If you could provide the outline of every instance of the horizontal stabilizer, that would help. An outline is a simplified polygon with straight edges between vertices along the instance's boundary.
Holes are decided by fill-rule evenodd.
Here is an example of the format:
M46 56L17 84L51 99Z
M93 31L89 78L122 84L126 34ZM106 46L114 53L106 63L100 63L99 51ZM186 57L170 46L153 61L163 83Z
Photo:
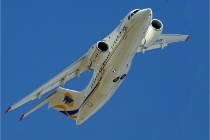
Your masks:
M30 110L21 116L20 121L27 116L41 107L50 101L50 98L53 96L56 91L54 92L47 97L35 106Z

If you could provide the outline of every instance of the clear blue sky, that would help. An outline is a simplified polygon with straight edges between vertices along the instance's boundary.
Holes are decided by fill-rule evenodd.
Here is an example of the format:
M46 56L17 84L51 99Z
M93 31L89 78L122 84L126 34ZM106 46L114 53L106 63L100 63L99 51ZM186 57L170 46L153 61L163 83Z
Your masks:
M149 0L143 1L137 0L113 1L85 0L81 1L65 0L33 0L2 0L1 19L1 46L1 136L2 140L10 140L14 139L27 140L44 140L48 139L53 140L71 139L114 140L119 139L128 140L207 140L209 132L208 128L209 124L209 45L209 9L208 0ZM11 105L24 97L82 56L93 44L107 36L120 22L120 21L127 13L136 8L151 8L153 11L153 17L161 20L164 25L163 33L190 34L189 42L177 43L169 46L162 50L160 49L137 54L134 59L129 73L125 80L108 103L92 117L80 126L76 126L74 121L62 114L52 109L47 110L47 104L20 122L19 117L40 101L38 100L30 102L19 108L4 115L5 110ZM92 73L87 72L67 83L64 87L81 91L85 87L89 80Z

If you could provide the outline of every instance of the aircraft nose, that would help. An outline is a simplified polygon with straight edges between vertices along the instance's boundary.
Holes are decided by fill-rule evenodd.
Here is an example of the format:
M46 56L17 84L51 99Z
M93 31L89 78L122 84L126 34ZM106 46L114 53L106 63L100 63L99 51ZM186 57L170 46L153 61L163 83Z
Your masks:
M147 17L148 15L148 17L152 17L152 10L149 8L141 10L141 14Z

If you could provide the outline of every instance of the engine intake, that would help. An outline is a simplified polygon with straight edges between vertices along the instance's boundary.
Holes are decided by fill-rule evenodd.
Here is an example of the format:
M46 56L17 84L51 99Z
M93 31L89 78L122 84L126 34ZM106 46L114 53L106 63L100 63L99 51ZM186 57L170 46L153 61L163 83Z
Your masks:
M108 44L102 41L101 41L97 42L97 43L93 45L92 49L90 50L89 61L88 65L90 69L94 69L101 65L102 65L103 61L104 62L108 55L109 49L109 48Z
M163 25L161 21L157 19L153 19L149 28L148 29L147 33L143 39L141 45L145 48L151 47L154 43L159 37L161 34L163 29Z
M154 29L160 30L163 26L162 22L159 20L156 19L152 20L151 24Z
M104 42L100 41L99 43L98 41L97 48L100 50L98 51L106 52L109 48L109 46Z

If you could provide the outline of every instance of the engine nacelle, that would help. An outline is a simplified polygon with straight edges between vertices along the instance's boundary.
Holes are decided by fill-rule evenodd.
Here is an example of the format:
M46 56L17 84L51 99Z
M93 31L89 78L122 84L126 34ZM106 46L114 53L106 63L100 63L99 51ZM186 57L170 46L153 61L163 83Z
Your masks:
M103 63L108 55L109 49L109 48L108 44L102 41L101 41L97 42L97 43L93 45L89 59L89 61L88 65L90 69L94 69Z
M148 30L145 36L142 41L141 45L146 48L151 47L154 43L159 37L162 32L163 28L163 25L161 21L157 19L153 19L149 28L148 29Z

